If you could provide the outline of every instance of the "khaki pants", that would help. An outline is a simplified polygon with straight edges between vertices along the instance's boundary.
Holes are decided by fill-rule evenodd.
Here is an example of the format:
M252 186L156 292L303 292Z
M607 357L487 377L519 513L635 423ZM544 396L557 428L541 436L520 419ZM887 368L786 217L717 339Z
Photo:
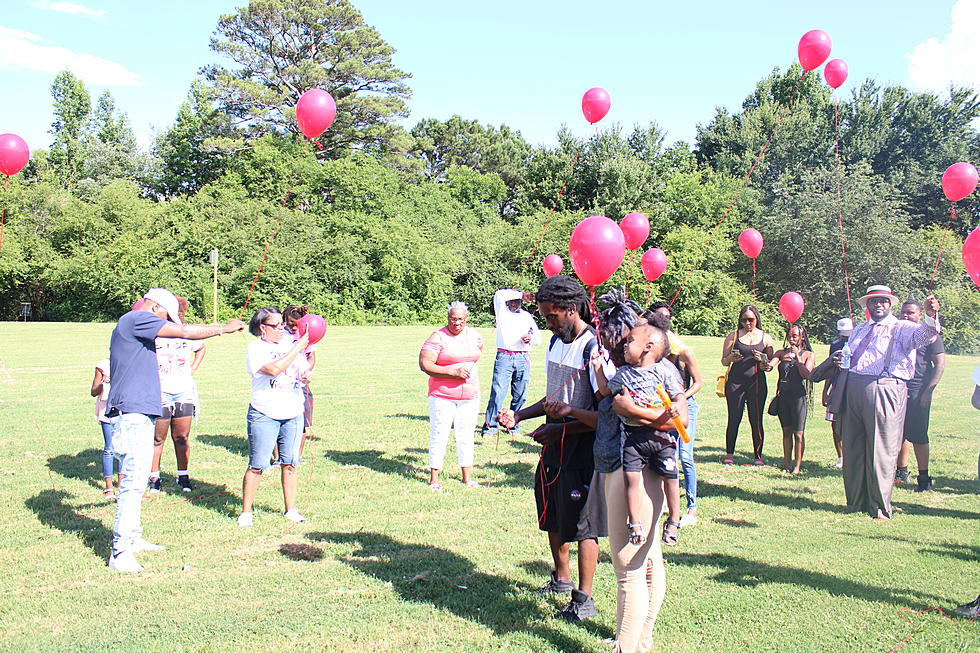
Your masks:
M842 416L843 460L843 474L847 508L857 511L867 511L872 518L892 518L891 498L897 458L901 447L907 400L907 384L899 379L849 374L846 382L844 410Z
M642 514L633 516L634 520L642 523L647 539L642 545L630 545L629 540L624 473L622 468L614 472L602 474L608 517L608 526L611 555L617 582L616 652L629 653L650 651L653 647L652 632L664 598L666 586L665 570L657 525L665 503L662 485L648 469L643 472L644 487L647 498Z

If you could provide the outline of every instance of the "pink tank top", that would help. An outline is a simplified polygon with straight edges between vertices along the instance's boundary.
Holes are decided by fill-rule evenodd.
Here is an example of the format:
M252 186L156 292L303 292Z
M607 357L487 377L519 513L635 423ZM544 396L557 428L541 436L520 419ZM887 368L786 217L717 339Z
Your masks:
M482 354L483 341L481 336L474 330L466 326L458 336L453 336L445 326L432 334L423 345L422 349L437 352L436 363L441 366L466 367L471 371L468 379L435 377L429 376L428 380L429 388L428 396L459 401L471 400L479 397L479 381L476 363Z

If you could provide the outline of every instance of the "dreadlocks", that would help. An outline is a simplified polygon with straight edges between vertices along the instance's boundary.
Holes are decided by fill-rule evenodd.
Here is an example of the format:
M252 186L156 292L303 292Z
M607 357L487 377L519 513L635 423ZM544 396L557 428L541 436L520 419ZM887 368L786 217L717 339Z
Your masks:
M640 309L639 305L632 301L627 299L624 288L616 288L597 298L599 303L607 306L600 314L600 333L603 343L607 346L617 365L622 365L622 346L626 333L640 322L639 313Z
M559 308L575 310L584 321L589 322L593 319L589 304L588 298L583 287L579 282L567 275L557 275L546 279L541 284L535 296L537 302L548 302Z

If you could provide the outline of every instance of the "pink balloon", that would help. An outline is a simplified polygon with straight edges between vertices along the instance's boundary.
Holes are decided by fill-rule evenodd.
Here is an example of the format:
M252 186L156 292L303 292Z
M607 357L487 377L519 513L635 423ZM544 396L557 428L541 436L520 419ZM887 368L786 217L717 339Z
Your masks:
M828 34L821 30L809 30L800 40L798 46L798 54L801 65L806 71L812 71L821 65L828 57L831 51L831 40Z
M316 314L311 313L302 317L297 321L296 328L296 332L299 337L309 332L309 344L316 344L325 336L326 326L324 318Z
M141 297L141 299L137 300L132 306L130 310L133 311L139 310L142 306L144 301Z
M758 257L763 248L764 241L760 232L753 228L749 228L742 231L738 238L738 243L741 250L746 256L753 259Z
M641 268L645 278L649 281L656 281L664 272L667 266L667 256L660 248L653 248L645 251L641 258Z
M650 230L650 226L649 221L644 214L636 212L631 212L624 217L620 224L621 229L624 235L626 247L630 250L635 250L642 246L648 237Z
M594 124L600 121L609 111L611 104L611 100L607 91L598 87L592 87L583 95L582 102L582 111L584 116L588 122Z
M563 268L564 263L561 257L555 254L550 254L544 258L542 266L546 277L551 277L560 274Z
M11 133L0 134L0 173L9 177L14 175L21 171L27 163L30 157L30 151L25 141L20 137Z
M296 115L298 124L304 135L311 139L318 137L332 124L336 116L336 103L329 93L321 89L311 89L302 94L296 106Z
M976 285L980 288L980 227L972 231L965 240L962 250L962 256L963 262L970 277Z
M622 230L613 220L602 216L591 216L581 221L572 232L569 243L569 253L573 269L581 281L588 286L596 286L608 280L620 265L625 255L625 241Z
M779 308L782 315L788 322L793 323L797 321L803 313L804 309L804 301L801 295L795 292L787 292L779 299Z
M824 76L829 86L835 89L839 88L846 80L848 75L848 67L845 61L841 59L833 59L827 63L824 69Z
M952 164L944 173L942 179L942 187L945 195L949 201L954 202L964 199L974 191L978 184L978 171L972 164L964 162Z

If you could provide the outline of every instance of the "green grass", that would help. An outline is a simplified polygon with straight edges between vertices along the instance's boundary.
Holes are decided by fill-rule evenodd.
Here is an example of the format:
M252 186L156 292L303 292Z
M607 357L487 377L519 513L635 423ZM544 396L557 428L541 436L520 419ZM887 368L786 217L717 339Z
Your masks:
M1 324L0 329L0 619L0 649L7 651L278 651L282 650L469 651L601 651L615 627L615 585L607 555L600 563L594 590L600 616L584 627L553 620L559 599L539 599L527 591L544 582L550 564L544 535L537 531L530 483L537 448L523 440L477 443L477 478L493 488L467 491L460 483L451 446L442 496L431 493L424 484L428 430L424 378L416 364L418 347L431 329L420 327L331 328L320 350L316 380L316 434L300 470L300 508L310 520L298 526L282 519L279 479L267 474L258 493L255 528L239 529L235 524L246 451L244 416L250 391L243 365L248 336L212 339L198 379L204 410L194 427L191 470L198 489L190 501L173 489L173 450L164 456L166 491L143 502L147 539L167 545L165 552L140 554L147 571L137 576L114 575L105 565L113 513L99 491L101 437L87 392L96 361L105 355L111 324ZM793 479L770 468L722 467L724 403L705 389L696 452L700 485L700 523L682 532L679 546L667 553L668 593L655 633L660 651L889 651L917 629L901 651L978 651L980 625L903 611L956 606L980 593L980 501L976 476L978 414L969 406L974 359L951 356L933 408L933 470L938 490L917 495L907 487L895 489L896 518L888 524L841 512L843 491L828 428L821 411L809 423L804 475ZM710 379L720 372L720 339L690 338ZM775 418L767 418L766 456L774 462L782 452ZM532 399L543 394L543 349L533 355ZM736 461L749 463L751 443L744 423ZM479 365L486 399L493 358L487 354Z

